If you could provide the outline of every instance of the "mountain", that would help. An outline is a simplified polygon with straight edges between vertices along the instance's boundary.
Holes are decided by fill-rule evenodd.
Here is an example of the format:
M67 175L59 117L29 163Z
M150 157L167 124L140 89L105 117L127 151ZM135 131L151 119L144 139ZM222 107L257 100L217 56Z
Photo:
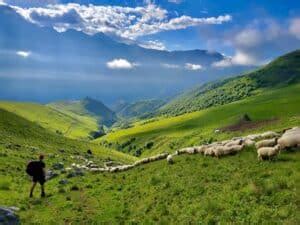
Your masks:
M202 50L172 51L163 51L143 48L137 45L118 42L102 33L91 36L79 31L71 30L60 33L49 27L41 27L26 20L18 14L10 6L0 5L0 63L1 67L0 76L0 96L4 99L28 101L51 102L60 99L81 99L85 96L91 96L103 100L106 104L110 104L118 99L123 99L130 102L140 99L160 98L176 94L180 91L193 85L209 81L245 70L247 67L234 67L222 69L216 69L210 65L225 58L223 55L217 52ZM125 68L120 68L114 64L109 68L108 63L119 59L127 60L129 65ZM201 69L195 70L186 68L186 64L201 65Z
M1 165L6 165L6 167L10 165L19 166L24 164L28 161L37 157L40 152L50 157L46 160L49 164L52 161L50 155L59 154L61 159L67 157L62 161L70 160L70 155L75 154L85 154L88 149L92 149L95 156L104 159L110 158L111 159L126 162L134 161L135 158L107 148L84 141L72 139L56 134L47 129L42 127L38 124L14 113L0 108L0 134L1 138L0 145L0 155ZM18 163L11 161L9 164L7 160L17 159L16 158L20 157ZM13 171L11 170L6 172L8 174ZM9 154L5 157L5 153Z
M140 117L138 118L145 117L146 117L152 114L153 113L165 103L165 101L157 99L152 99L148 100L143 100L131 103L123 104L123 106L122 108L120 104L116 112L120 117L127 118Z
M203 85L180 95L159 109L159 114L175 115L179 115L184 113L191 112L210 107L220 105L222 105L242 99L255 94L263 88L272 88L276 86L282 86L297 83L300 81L300 50L297 50L280 57L260 69L237 77L220 80Z
M73 113L65 111L59 111L53 108L41 104L26 102L16 102L0 101L0 108L9 112L11 112L29 121L33 122L46 129L55 133L66 137L71 138L83 139L90 138L91 134L99 131L99 125L96 119L92 117L85 115L80 115Z
M89 97L87 97L82 100L78 101L63 101L50 103L46 106L48 106L58 111L63 112L70 112L77 115L91 117L96 119L99 125L111 126L117 119L115 112L114 112L101 102L97 100L93 99Z

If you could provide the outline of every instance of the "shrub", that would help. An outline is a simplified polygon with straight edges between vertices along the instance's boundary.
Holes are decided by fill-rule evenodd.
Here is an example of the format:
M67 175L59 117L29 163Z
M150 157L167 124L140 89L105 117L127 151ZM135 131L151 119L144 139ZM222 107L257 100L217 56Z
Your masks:
M155 142L149 142L145 144L145 148L150 149L153 147L154 143Z
M73 185L70 190L73 191L78 191L79 189L80 188L76 185Z
M140 148L138 149L134 152L134 156L138 157L141 156L142 150Z

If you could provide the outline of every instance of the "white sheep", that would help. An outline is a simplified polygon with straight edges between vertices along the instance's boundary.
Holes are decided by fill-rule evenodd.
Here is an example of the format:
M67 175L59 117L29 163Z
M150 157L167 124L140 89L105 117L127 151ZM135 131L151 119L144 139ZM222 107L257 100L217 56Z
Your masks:
M271 131L268 131L263 133L262 132L261 136L263 139L274 138L279 137L279 134L275 132Z
M237 145L241 145L243 143L243 139L239 139L231 141L224 145L228 147Z
M263 147L258 149L257 152L258 156L258 160L262 160L266 158L271 159L275 157L279 154L280 150L280 146L278 145L277 145L273 147Z
M173 156L174 155L169 154L171 155L168 155L166 159L169 164L173 164L174 163Z
M245 146L246 145L243 144L239 145L231 146L232 151L239 152L243 150Z
M286 130L285 130L284 134L296 133L300 133L300 128L298 127L293 127L293 128Z
M154 156L153 156L149 158L149 162L157 161L158 160L165 159L168 155L168 153L161 153L161 154Z
M287 132L289 133L285 133L282 137L278 139L278 143L281 149L283 149L293 147L299 147L300 145L300 132Z
M126 171L134 167L133 165L122 165L124 166L119 166L118 169L118 171L122 172L120 171Z
M255 145L255 141L251 139L246 138L244 142L245 146L250 147Z
M195 148L193 147L187 147L189 148L185 148L178 150L178 154L186 154L184 153L191 154L195 154L196 152Z
M151 160L149 158L145 158L143 159L142 159L138 161L137 161L132 165L137 166L143 164L145 164L149 162Z
M209 147L205 149L204 154L206 156L213 156L214 154L214 147Z
M119 169L119 167L110 167L109 170L109 172L117 172Z
M225 145L231 141L232 140L225 140L221 142L221 145Z
M247 135L245 138L245 139L249 139L253 141L254 141L261 138L261 135L259 134L249 134L251 135Z
M107 169L103 168L90 168L89 171L92 172L104 172L109 171Z
M206 151L204 150L208 147L205 145L201 145L203 146L195 146L194 149L195 147L195 152L198 153L204 154L203 153Z
M244 148L245 145L243 144L241 145L237 145L225 146L224 151L223 149L223 154L226 155L234 154L240 151Z
M276 145L277 143L278 138L272 138L274 139L270 139L262 140L260 141L255 144L256 148L258 149L262 147L272 147Z
M213 148L212 147L213 155L216 156L218 158L223 155L224 155L224 151L225 152L227 147L225 146L217 146Z

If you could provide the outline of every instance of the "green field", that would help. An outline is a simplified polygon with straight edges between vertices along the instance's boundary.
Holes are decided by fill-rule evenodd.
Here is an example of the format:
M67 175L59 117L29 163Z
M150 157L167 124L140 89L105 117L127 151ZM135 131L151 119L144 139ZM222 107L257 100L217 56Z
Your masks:
M100 143L104 141L121 144L136 138L123 151L130 151L130 146L136 146L136 148L131 148L133 153L137 149L143 148L143 155L149 155L160 152L171 151L177 148L204 143L211 139L216 140L220 140L235 136L266 130L280 130L284 128L300 124L300 84L289 86L289 87L273 89L264 89L260 94L246 99L222 106L214 107L196 112L175 117L154 119L154 122L137 122L134 127L127 129L115 131L95 141ZM273 121L263 126L241 132L230 132L214 133L215 130L234 123L238 121L244 114L249 115L253 122L273 119ZM153 147L149 149L143 147L149 142L153 142Z
M70 178L68 184L62 185L58 184L63 175L48 182L46 187L49 196L45 199L40 199L37 192L32 200L27 197L30 183L24 173L22 165L26 158L26 153L10 152L10 156L5 158L1 157L0 171L8 171L0 182L0 196L2 205L15 206L20 207L19 215L23 224L87 224L226 224L299 224L299 196L300 152L283 152L276 161L258 163L254 149L248 149L237 155L219 159L197 155L175 157L174 165L168 165L165 160L146 165L126 172L114 174L87 174L82 177Z
M79 115L71 112L62 112L46 106L34 103L30 103L12 102L0 101L0 109L4 109L8 111L12 112L30 121L34 122L47 129L51 131L62 135L67 137L74 138L87 138L90 132L98 130L98 124L96 119L88 116L83 115Z

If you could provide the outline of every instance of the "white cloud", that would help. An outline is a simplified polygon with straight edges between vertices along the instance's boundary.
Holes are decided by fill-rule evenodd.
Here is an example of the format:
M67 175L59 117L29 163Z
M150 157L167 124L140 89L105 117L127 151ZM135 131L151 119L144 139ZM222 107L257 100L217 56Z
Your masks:
M259 31L255 29L249 29L251 28L243 30L241 32L236 35L235 39L235 43L240 46L245 47L252 47L258 45L263 39L260 32Z
M111 69L133 69L136 65L137 67L137 64L129 62L128 60L120 58L121 59L115 59L106 63L107 67Z
M50 26L54 27L59 31L64 31L68 29L74 29L82 31L88 34L93 34L101 32L118 36L119 37L131 39L135 39L142 36L153 34L163 31L183 29L204 24L220 24L231 21L231 15L225 15L216 17L200 18L195 18L185 15L173 17L169 14L167 10L161 8L153 4L150 4L146 6L133 8L129 7L110 6L81 5L73 3L69 3L67 4L56 4L43 7L23 8L15 6L13 7L18 13L31 22L36 23L42 26Z
M161 50L166 50L166 46L164 45L165 44L157 40L152 40L139 44L141 47L150 49Z
M227 57L222 60L215 62L213 62L211 66L214 67L220 68L229 67L233 65L232 60L232 58L231 57Z
M164 63L160 65L162 66L162 67L170 69L178 69L181 67L179 65L173 64Z
M231 47L235 51L232 57L228 57L218 62L215 62L210 66L219 68L240 65L246 66L253 65L258 66L266 63L268 59L272 58L272 53L282 54L289 51L295 50L300 43L300 18L295 18L289 21L283 21L284 25L272 18L267 18L260 20L258 19L247 25L239 29L235 29L216 40L224 43L225 48Z
M194 71L203 69L203 67L201 65L197 64L186 63L185 65L185 69L189 70L193 70Z
M22 57L25 58L29 57L31 54L31 52L27 51L17 51L16 53L17 55Z
M289 30L290 34L294 35L297 39L300 39L300 18L295 18L290 21Z
M222 60L215 62L212 63L211 66L217 68L223 68L233 66L245 66L258 65L260 64L254 55L238 50L237 51L232 57L224 56L226 57Z
M235 55L232 58L232 63L236 65L258 65L259 63L255 57L255 56L252 55L248 53L241 51L237 51Z

